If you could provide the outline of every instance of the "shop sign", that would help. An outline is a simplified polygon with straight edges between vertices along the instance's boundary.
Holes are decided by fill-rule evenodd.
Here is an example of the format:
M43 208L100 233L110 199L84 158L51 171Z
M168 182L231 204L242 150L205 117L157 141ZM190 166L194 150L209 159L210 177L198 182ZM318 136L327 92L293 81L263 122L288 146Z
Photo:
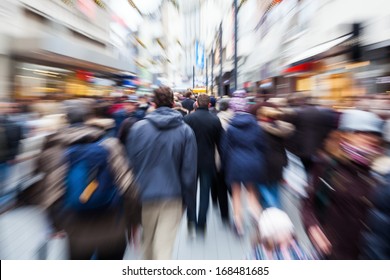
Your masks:
M96 7L97 7L94 1L92 0L78 0L77 2L77 6L80 11L81 12L89 18L91 19L95 19Z

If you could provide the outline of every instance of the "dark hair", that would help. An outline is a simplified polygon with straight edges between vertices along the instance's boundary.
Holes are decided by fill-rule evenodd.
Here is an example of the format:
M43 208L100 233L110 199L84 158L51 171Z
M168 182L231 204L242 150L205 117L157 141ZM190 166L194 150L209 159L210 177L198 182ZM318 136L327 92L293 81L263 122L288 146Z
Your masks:
M199 95L197 100L199 108L208 108L208 107L210 103L210 96L209 96L205 94L200 94L202 95Z
M154 101L156 105L157 109L159 107L172 107L174 102L174 96L172 90L168 87L163 86L165 87L160 87L154 91Z
M191 91L187 91L184 96L187 98L190 98L192 96L192 92Z
M229 108L229 104L230 98L223 98L218 102L219 104L219 110L221 111L225 111Z

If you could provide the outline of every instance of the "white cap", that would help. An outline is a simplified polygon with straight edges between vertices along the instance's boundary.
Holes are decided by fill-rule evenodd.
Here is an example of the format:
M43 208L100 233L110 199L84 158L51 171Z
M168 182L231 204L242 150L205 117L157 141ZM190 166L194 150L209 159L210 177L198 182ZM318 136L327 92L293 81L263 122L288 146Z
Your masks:
M340 118L339 126L339 130L346 131L350 131L369 132L382 134L383 130L383 126L384 122L375 114L371 112L364 111L358 110L348 110L343 112Z
M294 226L291 220L287 214L283 211L277 208L269 208L264 210L261 215L259 221L259 228L261 239L271 241L278 244L288 236L293 235L294 231Z

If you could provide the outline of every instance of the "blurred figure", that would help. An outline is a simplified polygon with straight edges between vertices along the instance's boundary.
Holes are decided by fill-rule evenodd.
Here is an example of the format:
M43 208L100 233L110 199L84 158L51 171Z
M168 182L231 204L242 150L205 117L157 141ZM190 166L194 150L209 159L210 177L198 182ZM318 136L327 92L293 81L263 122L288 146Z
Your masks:
M297 106L292 113L286 114L281 119L281 120L292 123L296 128L294 134L286 141L287 149L300 158L304 166L309 179L311 173L317 150L321 148L325 139L333 129L337 129L338 119L339 115L332 110L316 106L306 97L304 97L295 99L293 104Z
M306 254L296 240L294 226L288 215L283 211L276 208L268 208L262 212L259 220L255 238L252 251L249 257L252 260L304 260L313 259L313 256Z
M221 159L226 176L226 180L232 191L234 220L235 228L239 236L244 235L243 216L243 207L241 203L241 185L243 183L248 192L248 204L252 220L257 222L261 211L257 189L257 184L266 183L265 156L265 150L266 150L264 134L261 128L257 123L256 118L252 115L248 113L248 106L246 98L246 93L243 91L236 91L233 96L229 104L236 114L231 121L226 134L223 138Z
M0 195L2 192L4 187L3 184L5 181L8 174L8 171L13 161L18 153L19 145L20 141L23 137L23 133L22 126L17 123L17 122L10 119L10 115L14 112L13 109L13 104L8 102L0 102Z
M227 185L225 179L225 172L222 165L221 160L220 151L216 148L215 156L216 160L216 165L217 175L213 184L217 192L214 199L218 202L222 220L225 224L229 224L229 219L228 196L228 192L230 188ZM217 116L220 120L223 129L223 133L226 133L228 127L230 122L234 115L234 112L229 108L229 104L230 98L222 98L217 104L219 112Z
M234 115L234 111L230 109L229 105L230 99L231 98L224 98L220 99L217 104L218 109L219 113L217 115L221 122L222 128L223 126L224 131L226 131L230 123L230 122Z
M149 103L148 96L144 94L142 95L140 95L138 99L138 109L137 109L135 114L138 119L142 119L145 117L149 110L151 106L150 101Z
M189 113L187 109L183 108L182 104L179 102L175 102L175 105L173 109L176 110L181 113L184 118Z
M126 145L129 157L134 169L139 186L142 208L143 243L145 259L170 259L177 231L183 215L183 205L191 209L194 205L191 205L196 197L196 179L197 151L195 135L189 126L184 123L182 115L171 108L174 102L172 89L166 87L162 87L155 90L154 100L157 109L135 124L132 128Z
M212 114L216 115L218 112L216 108L216 101L217 101L215 97L214 96L210 96L210 103L209 110Z
M142 119L142 114L137 114L138 104L138 100L135 96L131 96L125 103L126 115L126 119L121 123L117 136L122 144L126 145L127 138L131 128L136 122Z
M192 93L191 91L187 91L184 96L185 96L185 99L181 102L184 109L185 108L190 114L194 109L194 105L195 101L191 99Z
M380 177L378 185L373 191L373 193L370 198L373 205L373 207L369 209L366 222L368 228L363 231L362 245L360 259L381 260L390 260L390 207L389 203L390 199L390 156L384 156L377 159L374 163L372 169L375 174Z
M309 197L306 201L302 210L303 221L307 229L308 235L316 248L324 258L335 259L357 259L361 253L361 235L367 226L367 214L373 203L370 199L376 183L370 171L372 163L383 151L381 147L382 120L376 115L372 113L358 110L348 110L343 113L340 120L339 131L332 134L325 144L325 151L321 156L320 161L314 170L313 181L309 193Z
M92 103L87 100L71 100L64 103L70 126L48 137L47 142L39 160L38 170L44 173L45 177L37 188L40 192L40 203L44 208L48 208L53 222L54 229L58 232L64 230L69 237L70 249L70 258L79 260L84 259L122 259L126 248L126 232L125 221L131 217L125 216L123 209L136 204L137 194L132 173L124 156L125 150L116 138L106 137L106 130L98 127L112 127L112 122L94 120L92 125ZM85 124L90 120L90 125Z
M210 191L213 186L213 182L216 176L215 155L215 151L216 147L220 148L220 142L222 131L222 127L218 118L209 111L210 101L210 97L205 94L200 94L196 102L198 107L195 112L189 115L183 120L191 127L195 134L196 138L198 154L197 167L198 176L200 184L199 185L200 197L198 218L196 221L196 207L193 202L193 207L188 209L187 214L189 231L192 235L195 225L199 234L203 236L205 234L206 226L206 221L209 204Z
M261 107L257 110L257 119L264 132L267 148L265 154L267 165L267 183L259 185L259 189L261 198L261 203L263 208L274 207L282 209L281 208L279 193L283 178L283 169L286 167L288 162L287 155L285 148L285 139L291 135L294 131L294 127L292 124L278 120L279 117L283 114L281 110L279 110L277 106L269 102L261 103Z

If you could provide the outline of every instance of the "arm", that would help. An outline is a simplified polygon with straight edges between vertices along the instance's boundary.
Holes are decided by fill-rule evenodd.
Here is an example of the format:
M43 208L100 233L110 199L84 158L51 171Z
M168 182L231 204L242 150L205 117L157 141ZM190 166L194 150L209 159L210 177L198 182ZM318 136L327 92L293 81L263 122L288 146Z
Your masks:
M135 183L133 172L129 166L127 158L125 156L125 150L123 146L117 138L108 138L101 144L109 151L109 155L108 162L113 175L115 183L119 189L120 193L128 195L132 200L137 201L138 195L138 190Z
M139 199L139 193L134 177L132 170L129 165L126 156L125 149L118 139L114 138L110 138L101 143L109 150L109 164L113 174L115 183L119 190L124 200L124 208L129 235L129 241L135 237L132 235L137 226L141 223L141 205Z
M196 139L194 133L190 127L187 127L185 143L183 150L183 154L181 158L181 166L180 175L183 201L186 206L193 204L195 198L196 201L197 177L197 146Z
M316 194L319 190L321 184L322 184L320 176L322 176L323 170L320 168L322 171L317 174L313 174L313 180L312 187L308 191L308 198L304 199L301 212L302 220L308 236L313 244L319 252L325 255L329 255L331 252L331 244L325 235L322 230L319 222L315 213L315 198Z
M219 155L221 155L221 142L224 132L222 125L219 119L217 117L216 121L215 134L215 140L216 145Z

